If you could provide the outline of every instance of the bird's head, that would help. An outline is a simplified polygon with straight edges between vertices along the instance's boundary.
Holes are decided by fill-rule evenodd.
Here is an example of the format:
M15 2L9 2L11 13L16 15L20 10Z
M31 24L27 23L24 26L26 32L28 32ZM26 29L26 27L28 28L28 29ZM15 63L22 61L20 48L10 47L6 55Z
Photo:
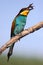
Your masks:
M21 15L27 16L30 11L33 10L33 6L31 5L34 3L31 4L27 7L26 8L22 8L19 13Z

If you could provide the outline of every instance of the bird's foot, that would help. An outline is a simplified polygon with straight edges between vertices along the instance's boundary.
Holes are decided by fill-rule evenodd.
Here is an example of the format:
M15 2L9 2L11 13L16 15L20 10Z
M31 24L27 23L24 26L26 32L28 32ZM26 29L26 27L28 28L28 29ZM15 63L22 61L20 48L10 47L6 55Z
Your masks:
M20 39L19 40L20 42Z
M8 49L10 46L7 46Z

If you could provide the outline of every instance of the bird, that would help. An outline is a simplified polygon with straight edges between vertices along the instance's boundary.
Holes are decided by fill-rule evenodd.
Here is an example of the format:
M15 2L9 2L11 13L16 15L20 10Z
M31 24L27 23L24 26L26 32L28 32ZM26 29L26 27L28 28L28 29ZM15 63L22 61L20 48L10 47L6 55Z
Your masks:
M15 17L12 23L11 30L11 37L10 35L11 38L15 36L23 31L26 24L27 17L30 12L30 11L34 9L33 7L33 3L31 4L27 7L21 9L17 15ZM9 62L9 59L13 52L13 48L15 44L14 42L9 48L8 55L7 53L8 60Z

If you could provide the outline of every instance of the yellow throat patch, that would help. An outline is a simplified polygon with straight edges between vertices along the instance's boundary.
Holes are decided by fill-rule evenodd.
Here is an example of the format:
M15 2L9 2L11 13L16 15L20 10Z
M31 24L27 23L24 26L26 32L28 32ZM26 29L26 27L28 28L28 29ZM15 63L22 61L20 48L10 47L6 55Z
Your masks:
M27 16L29 12L29 10L26 10L22 12L19 14Z

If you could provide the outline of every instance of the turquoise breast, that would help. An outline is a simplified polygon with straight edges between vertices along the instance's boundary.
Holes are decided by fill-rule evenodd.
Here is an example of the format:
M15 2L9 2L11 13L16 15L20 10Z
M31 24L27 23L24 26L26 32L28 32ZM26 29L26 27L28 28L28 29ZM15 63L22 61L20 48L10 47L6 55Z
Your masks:
M16 23L15 27L14 32L15 35L21 33L19 32L23 31L24 27L26 23L26 18L28 17L24 16L18 16L16 19Z

